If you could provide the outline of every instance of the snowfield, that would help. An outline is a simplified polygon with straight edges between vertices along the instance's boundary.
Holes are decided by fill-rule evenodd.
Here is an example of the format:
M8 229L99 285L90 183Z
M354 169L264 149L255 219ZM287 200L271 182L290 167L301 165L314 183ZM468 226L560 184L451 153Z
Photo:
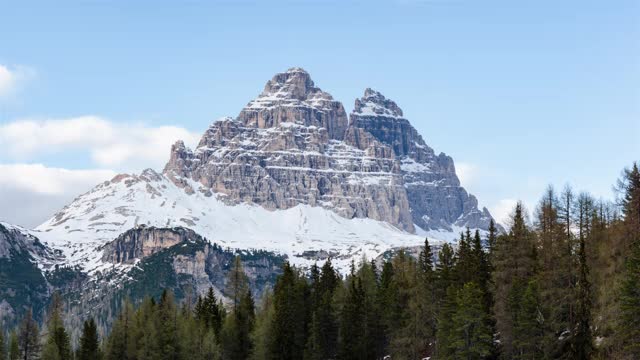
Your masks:
M357 261L363 257L371 259L392 248L421 245L428 233L421 231L419 235L407 233L387 223L364 218L347 219L326 208L301 205L288 209L271 211L256 205L245 204L228 205L201 185L188 179L184 179L196 192L189 194L162 175L152 170L146 170L140 175L120 175L80 196L45 223L31 233L53 248L63 252L66 265L78 265L90 273L113 268L114 264L102 262L102 246L127 230L139 225L162 227L175 227L180 226L190 228L212 242L234 249L263 249L287 255L291 263L303 267L310 266L315 261L301 256L303 252L323 250L332 255L332 260L338 269L347 271L352 258ZM438 240L429 238L436 245Z

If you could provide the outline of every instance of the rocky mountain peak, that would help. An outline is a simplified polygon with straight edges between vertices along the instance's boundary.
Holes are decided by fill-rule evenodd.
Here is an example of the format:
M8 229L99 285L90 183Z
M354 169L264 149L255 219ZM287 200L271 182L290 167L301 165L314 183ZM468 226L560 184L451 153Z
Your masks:
M278 73L270 80L266 84L261 96L277 95L283 98L289 97L300 100L305 100L313 93L322 92L320 89L316 88L314 83L309 74L303 68L294 67L283 73Z
M276 74L272 79L267 82L263 91L257 98L249 102L238 116L238 121L248 127L267 128L277 127L282 123L294 123L305 126L312 126L324 128L328 131L330 139L342 140L349 122L343 106L340 102L334 100L330 94L317 87L307 72L300 68L294 67L285 72Z
M387 98L379 92L367 87L362 98L355 100L354 113L365 116L369 115L372 116L384 116L389 117L400 118L404 115L402 111L395 102Z

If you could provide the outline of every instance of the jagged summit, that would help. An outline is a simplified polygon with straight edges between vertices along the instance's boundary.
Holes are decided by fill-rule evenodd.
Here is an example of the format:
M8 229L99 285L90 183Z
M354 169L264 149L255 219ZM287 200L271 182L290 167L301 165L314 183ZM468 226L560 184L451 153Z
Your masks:
M340 102L334 100L332 96L316 86L308 73L300 68L291 68L286 72L277 74L267 82L263 91L257 98L249 102L238 116L238 121L247 126L262 128L269 128L277 126L283 122L291 122L306 126L315 126L325 128L329 133L330 138L341 140L344 136L348 123L348 119L343 106Z
M386 98L381 93L370 88L367 88L362 98L355 100L354 113L364 116L368 115L373 116L386 116L394 118L403 118L403 113L402 111L395 102Z
M195 149L190 149L180 140L172 146L169 160L161 175L149 169L138 175L121 175L80 196L38 228L39 234L79 265L98 271L113 265L102 262L99 247L137 225L189 227L201 235L222 245L244 249L248 246L281 252L299 264L309 264L309 259L299 255L309 251L333 251L342 265L348 265L350 259L365 254L372 258L393 247L419 245L423 231L436 241L455 238L464 227L487 229L491 216L486 209L479 210L477 200L460 185L452 158L443 153L437 154L425 142L394 101L369 88L358 100L349 120L341 103L315 85L309 74L301 68L292 68L268 80L263 92L242 109L237 117L218 119L207 128Z

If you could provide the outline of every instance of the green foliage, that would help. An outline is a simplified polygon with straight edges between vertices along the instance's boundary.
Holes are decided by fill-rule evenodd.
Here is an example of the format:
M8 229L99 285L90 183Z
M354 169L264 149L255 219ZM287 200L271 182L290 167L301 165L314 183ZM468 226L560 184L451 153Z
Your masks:
M19 342L18 335L16 331L12 331L10 337L9 341L8 358L10 360L16 360L20 359L20 347Z
M488 325L488 315L484 306L483 299L484 295L480 287L472 281L465 284L461 290L457 294L455 303L456 309L452 319L453 320L451 337L453 350L456 358L467 359L480 359L486 357L491 353L492 345L492 334L491 329Z
M79 342L80 343L78 351L77 360L91 360L93 359L98 360L102 357L100 352L98 335L96 323L92 317L84 322L81 336Z

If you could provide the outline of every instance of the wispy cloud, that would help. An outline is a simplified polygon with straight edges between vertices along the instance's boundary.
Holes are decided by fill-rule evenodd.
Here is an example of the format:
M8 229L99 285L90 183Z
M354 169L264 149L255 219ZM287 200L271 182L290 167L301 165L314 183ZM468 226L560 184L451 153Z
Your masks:
M82 116L73 118L61 119L33 120L29 119L14 121L0 127L0 155L16 161L31 161L33 157L45 153L84 152L89 153L95 167L133 171L137 171L147 167L159 168L167 161L171 144L178 140L182 140L189 145L194 146L201 135L176 126L150 126L140 123L125 123L115 122L96 116Z
M97 184L113 177L116 172L109 170L71 170L60 168L47 167L41 164L0 164L0 197L4 206L0 206L0 220L22 225L28 227L34 227L44 221L78 195L89 190Z
M9 66L0 64L0 99L7 98L17 92L29 80L35 76L35 70L29 67L23 66L17 66L9 67Z

